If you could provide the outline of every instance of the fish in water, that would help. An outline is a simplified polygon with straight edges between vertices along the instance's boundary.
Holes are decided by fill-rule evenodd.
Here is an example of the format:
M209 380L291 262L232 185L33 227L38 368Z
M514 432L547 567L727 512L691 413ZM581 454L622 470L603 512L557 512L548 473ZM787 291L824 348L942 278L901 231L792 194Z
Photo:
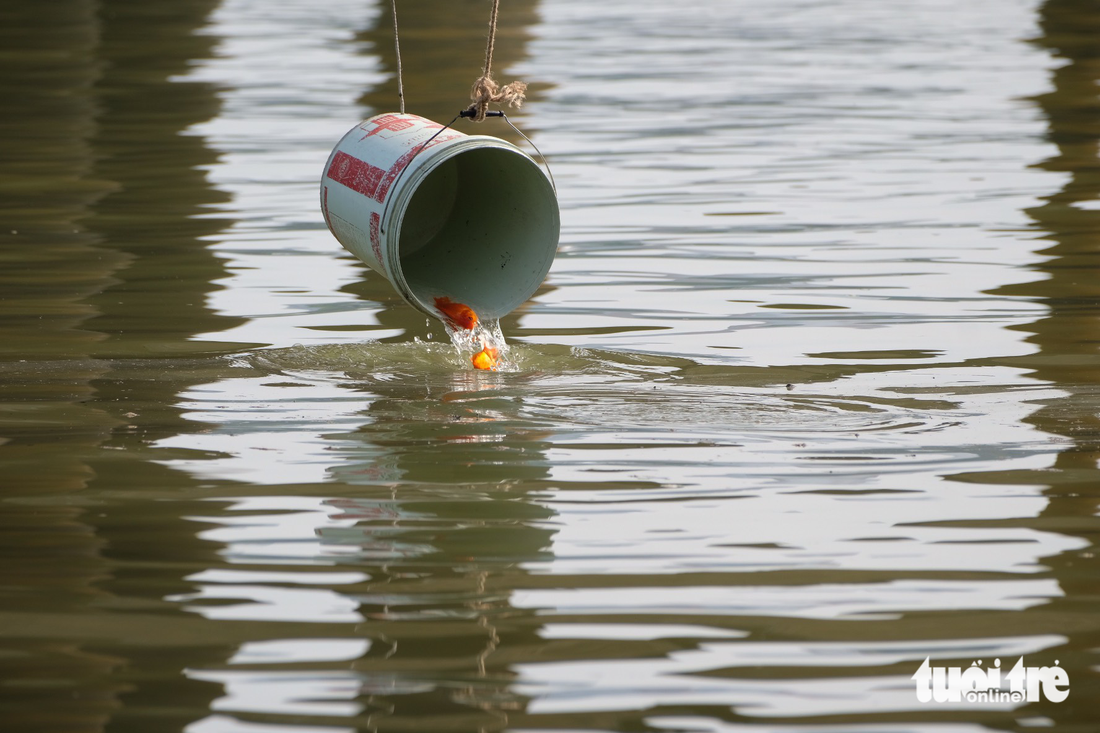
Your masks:
M499 360L499 350L483 344L483 349L470 358L474 367L481 370L496 370Z
M467 305L460 303L456 303L445 297L436 297L434 302L438 311L443 314L447 322L457 328L472 330L478 324L478 318L475 312Z

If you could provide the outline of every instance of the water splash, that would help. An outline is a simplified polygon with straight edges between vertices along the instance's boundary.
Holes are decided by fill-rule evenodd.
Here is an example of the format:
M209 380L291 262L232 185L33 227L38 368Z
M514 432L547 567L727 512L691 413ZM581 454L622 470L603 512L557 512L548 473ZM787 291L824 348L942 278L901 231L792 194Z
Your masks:
M493 371L514 371L517 367L509 355L509 349L502 332L498 320L479 320L470 328L463 328L444 319L445 329L458 354L475 368Z

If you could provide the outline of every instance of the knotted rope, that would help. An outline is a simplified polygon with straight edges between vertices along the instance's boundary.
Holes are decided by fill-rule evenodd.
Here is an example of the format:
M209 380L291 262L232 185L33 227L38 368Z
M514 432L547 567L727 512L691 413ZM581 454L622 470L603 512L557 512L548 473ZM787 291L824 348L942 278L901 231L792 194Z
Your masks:
M494 0L491 12L485 60L482 74L473 85L471 92L472 103L466 112L472 113L472 119L478 123L485 119L489 104L503 102L519 109L524 99L527 85L520 81L514 81L502 87L492 78L491 70L500 0Z

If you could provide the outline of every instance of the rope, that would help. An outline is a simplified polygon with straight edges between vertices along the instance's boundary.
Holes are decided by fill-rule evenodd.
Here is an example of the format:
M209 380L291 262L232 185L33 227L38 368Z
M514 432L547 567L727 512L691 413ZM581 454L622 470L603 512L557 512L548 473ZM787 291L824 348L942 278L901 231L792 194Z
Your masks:
M405 102L403 90L403 79L398 27L397 4L397 0L392 0L393 23L394 29L394 41L396 58L399 105L399 110L401 114L405 114Z
M500 0L493 0L485 58L482 74L473 85L471 92L472 103L468 109L472 114L472 119L476 122L484 121L489 104L504 102L517 108L521 106L525 98L526 84L520 81L514 81L502 87L492 79L491 70Z

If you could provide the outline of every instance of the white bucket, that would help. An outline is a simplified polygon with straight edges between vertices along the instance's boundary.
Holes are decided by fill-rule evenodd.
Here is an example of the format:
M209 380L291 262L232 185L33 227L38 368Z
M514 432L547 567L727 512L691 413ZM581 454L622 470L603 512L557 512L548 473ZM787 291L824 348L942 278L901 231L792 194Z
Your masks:
M392 113L374 116L347 132L330 155L321 182L321 205L328 227L340 243L378 273L386 277L405 300L426 314L442 319L435 299L441 298L470 307L482 319L499 319L530 298L545 278L555 256L560 230L559 212L554 187L533 159L513 144L491 136L469 136L416 115Z

